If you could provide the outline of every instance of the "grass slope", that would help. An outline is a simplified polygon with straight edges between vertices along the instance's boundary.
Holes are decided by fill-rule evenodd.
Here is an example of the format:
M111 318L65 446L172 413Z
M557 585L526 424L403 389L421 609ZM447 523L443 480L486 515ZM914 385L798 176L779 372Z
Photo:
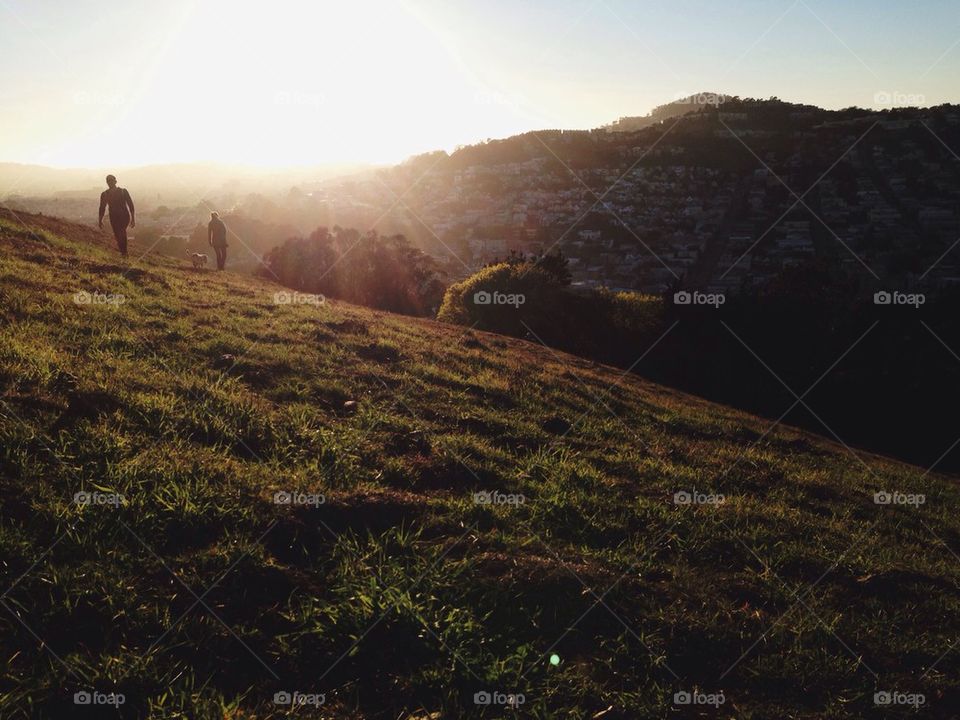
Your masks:
M659 718L663 717L838 718L888 716L873 694L884 689L925 694L927 717L948 717L959 707L960 567L956 484L950 479L840 446L762 421L530 343L341 304L275 304L275 285L159 258L124 262L91 230L40 216L0 217L0 388L0 658L0 717L271 718L291 711L272 702L276 691L324 694L325 702L289 714L330 718ZM73 705L75 691L123 692L120 711ZM724 692L721 707L674 705L675 691ZM520 710L474 704L475 692L523 693ZM927 495L920 507L874 504L880 489ZM524 495L524 504L477 505L472 494L483 489ZM675 491L724 493L724 504L675 505ZM316 506L275 504L278 490L324 495ZM123 495L120 507L73 502L80 491ZM79 291L123 296L123 303L74 303Z

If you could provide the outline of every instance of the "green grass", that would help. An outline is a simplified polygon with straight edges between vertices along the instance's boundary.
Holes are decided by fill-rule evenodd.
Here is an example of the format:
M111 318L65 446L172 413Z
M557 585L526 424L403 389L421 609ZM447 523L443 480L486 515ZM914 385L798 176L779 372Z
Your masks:
M71 700L77 690L122 691L127 701L113 717L190 718L285 718L289 708L272 703L277 690L325 694L325 705L289 714L329 718L660 718L664 717L853 718L909 714L873 706L879 689L925 694L927 717L951 717L959 697L960 581L958 491L954 480L781 427L760 439L770 423L524 342L329 301L323 306L273 304L274 285L227 273L199 272L166 258L122 261L91 231L39 216L0 219L0 594L0 717L83 717ZM720 709L673 706L674 691L724 692ZM480 690L523 693L520 712L472 703ZM927 495L920 507L876 505L872 495L883 488ZM276 505L273 493L286 490L323 494L325 503L315 506ZM675 491L723 492L723 505L677 506ZM477 505L472 494L483 489L524 496L519 505ZM122 506L76 505L79 491L121 494ZM74 303L80 291L124 296L121 304Z

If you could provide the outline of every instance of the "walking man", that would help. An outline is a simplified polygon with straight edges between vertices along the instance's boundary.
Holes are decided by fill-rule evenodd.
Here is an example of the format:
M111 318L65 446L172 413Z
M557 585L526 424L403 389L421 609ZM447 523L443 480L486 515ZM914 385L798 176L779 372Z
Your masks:
M208 225L208 242L214 248L216 255L218 270L224 270L227 252L226 226L220 218L218 212L212 212L210 221Z
M109 206L109 219L120 252L125 258L127 255L127 227L135 228L135 210L131 196L125 188L118 187L116 178L113 174L105 176L109 188L101 193L98 220L98 227L102 229L105 210Z

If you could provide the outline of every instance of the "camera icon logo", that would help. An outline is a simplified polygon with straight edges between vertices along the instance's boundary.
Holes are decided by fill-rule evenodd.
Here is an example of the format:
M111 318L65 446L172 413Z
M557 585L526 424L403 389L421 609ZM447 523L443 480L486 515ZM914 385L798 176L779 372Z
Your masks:
M84 691L80 691L73 694L73 700L74 704L79 705L90 705L92 702L92 696L90 692Z
M75 304L82 305L91 304L92 298L91 294L86 291L77 291L73 296L73 301Z
M289 304L292 302L292 297L290 291L279 291L274 294L273 298L274 300L274 304L280 305Z
M886 691L882 691L874 693L874 701L875 705L890 705L892 702L892 696L890 692Z
M274 494L274 503L280 505L288 505L292 503L292 493L285 491L279 491Z
M893 299L891 293L887 291L879 291L874 294L874 305L890 305Z
M692 301L692 296L690 292L686 291L680 291L675 293L673 298L675 305L690 305Z
M882 505L888 505L892 503L893 498L892 494L886 491L881 491L874 493L874 500L875 504Z
M490 292L483 290L474 293L473 298L474 304L479 305L490 305L492 302L492 296Z
M673 701L675 705L689 705L692 701L692 697L690 693L686 691L679 691L673 694Z
M290 705L292 702L292 697L290 693L286 691L279 691L274 694L273 700L274 704L283 705Z
M492 702L492 697L490 693L486 691L479 691L474 694L474 703L477 705L490 705Z
M681 505L686 505L691 504L692 500L692 496L689 492L685 491L679 491L674 494L673 498L674 504Z
M482 505L486 505L492 503L492 493L489 491L479 491L474 493L473 494L473 500L475 504Z
M85 491L81 491L74 494L74 500L75 504L82 506L86 506L90 504L92 499L90 493Z

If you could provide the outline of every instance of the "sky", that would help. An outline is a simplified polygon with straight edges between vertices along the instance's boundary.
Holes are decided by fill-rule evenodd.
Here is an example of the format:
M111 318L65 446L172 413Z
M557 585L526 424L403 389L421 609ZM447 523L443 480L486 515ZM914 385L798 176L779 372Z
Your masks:
M699 91L781 99L833 108L960 102L960 4L955 0L746 0L734 3L703 0L274 0L114 0L0 0L0 161L70 167L129 166L152 163L207 161L262 166L334 163L393 163L417 153L547 128L592 128Z

